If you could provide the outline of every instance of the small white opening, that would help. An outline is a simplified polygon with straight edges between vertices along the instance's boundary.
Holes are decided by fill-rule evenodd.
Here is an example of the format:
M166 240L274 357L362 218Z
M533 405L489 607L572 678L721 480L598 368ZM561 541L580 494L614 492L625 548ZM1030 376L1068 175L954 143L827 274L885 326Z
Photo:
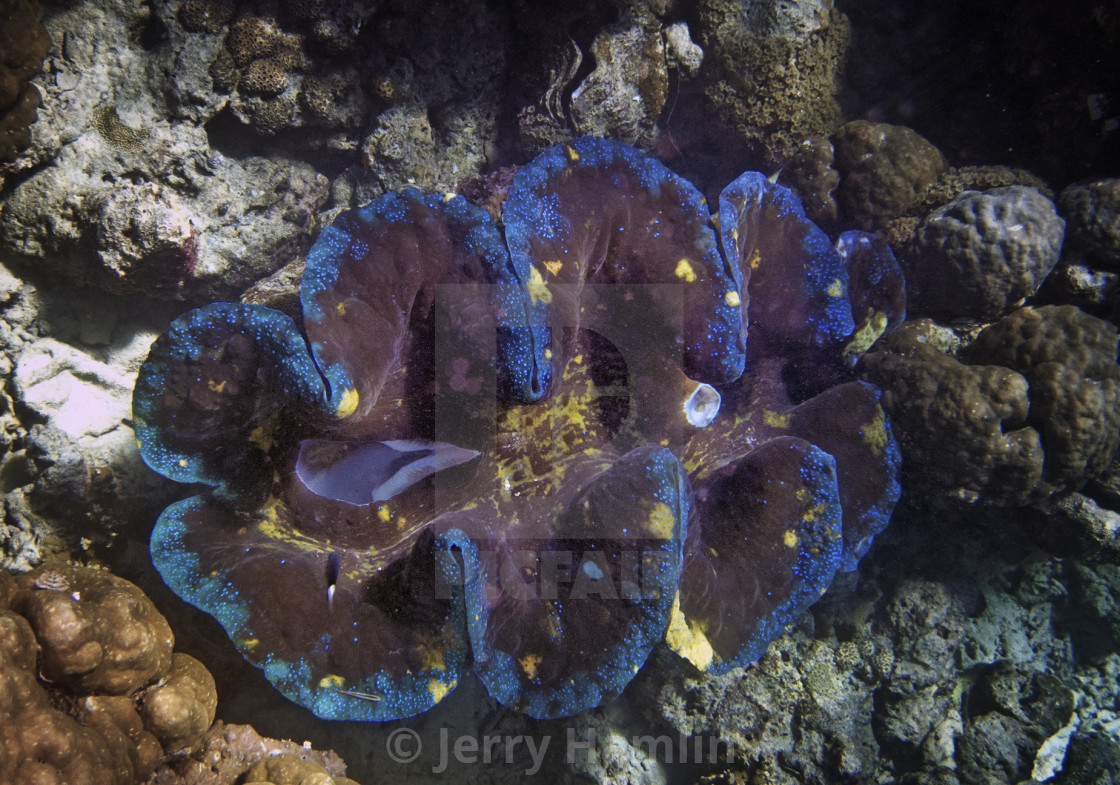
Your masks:
M705 383L699 383L696 388L686 399L683 406L687 421L696 428L704 428L711 424L719 412L721 404L721 396L715 388Z

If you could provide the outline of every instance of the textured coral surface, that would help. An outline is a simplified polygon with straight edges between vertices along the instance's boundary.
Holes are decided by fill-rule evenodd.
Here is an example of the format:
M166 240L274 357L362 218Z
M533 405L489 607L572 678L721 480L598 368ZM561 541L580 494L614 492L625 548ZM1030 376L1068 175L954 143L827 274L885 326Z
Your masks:
M172 654L173 638L168 624L148 598L134 585L103 570L58 563L14 578L0 571L0 665L0 725L5 751L0 761L0 783L65 782L94 785L113 783L124 785L146 779L166 753L196 742L213 721L217 700L213 678L199 662L184 654Z

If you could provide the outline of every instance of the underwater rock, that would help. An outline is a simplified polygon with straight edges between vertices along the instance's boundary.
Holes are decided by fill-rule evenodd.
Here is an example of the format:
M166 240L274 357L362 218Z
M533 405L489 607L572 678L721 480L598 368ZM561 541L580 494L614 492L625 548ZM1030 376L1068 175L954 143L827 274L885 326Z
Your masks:
M649 710L664 718L674 730L702 741L699 756L689 750L689 761L708 764L745 779L751 774L767 782L794 783L835 776L857 780L872 779L878 770L879 748L870 725L872 711L871 664L854 642L839 643L834 640L815 640L801 627L775 642L755 665L720 676L684 674L673 678L657 692L657 703Z
M48 527L45 521L30 509L24 488L16 488L0 497L0 569L18 573L28 571L42 560L42 546L48 534Z
M1120 747L1113 738L1103 733L1076 733L1071 740L1062 763L1061 770L1053 781L1055 785L1115 785L1118 781L1117 774L1120 770Z
M1082 559L1120 563L1120 517L1115 500L1109 499L1107 505L1090 496L1080 493L1072 493L1052 500L1044 509L1044 516L1034 526L1034 536L1043 546L1063 556L1071 555Z
M25 346L19 354L12 378L16 398L53 427L75 440L95 440L117 429L130 413L128 392L134 382L130 375L122 374L118 369L101 362L71 346L48 337Z
M59 168L32 176L10 192L0 224L0 256L15 269L35 265L40 272L119 293L137 292L179 299L201 291L228 292L278 268L308 246L310 216L326 200L326 181L304 164L277 164L260 158L237 162L208 151L203 132L181 125L153 130L153 139L142 149L123 157L95 139L85 138L78 160L65 151ZM136 166L150 174L152 182L142 186L118 186L112 182ZM184 174L183 181L161 184L168 166ZM176 150L174 164L166 162L167 146Z
M727 128L761 151L774 168L784 167L806 137L827 136L841 123L841 113L834 94L849 36L848 19L828 0L800 0L796 2L719 0L704 0L698 4L698 26L695 33L706 54L705 69L711 68L712 84L704 91L713 111Z
M36 121L40 97L39 89L28 81L40 71L43 59L50 45L50 38L38 20L39 6L35 0L3 0L0 4L0 19L4 20L3 29L0 33L0 145L0 164L12 161L31 143L29 126ZM0 187L4 182L4 169L0 167Z
M312 749L310 745L261 737L251 726L224 723L219 720L206 732L198 746L185 755L171 757L160 766L148 781L152 785L231 785L248 782L268 782L255 777L261 773L283 774L288 771L298 776L294 779L284 777L273 780L279 785L314 783L314 785L356 785L346 777L346 764L332 751L323 752ZM254 770L254 780L242 779L250 769ZM281 763L268 765L266 761L282 759Z
M842 178L837 193L837 200L844 216L860 228L868 231L882 228L888 220L906 215L909 209L941 175L945 168L945 161L937 148L910 128L857 120L843 125L832 134L832 142L835 148L835 167Z
M969 782L1018 782L1029 779L1034 768L1036 754L1044 741L1059 730L1070 720L1076 700L1073 691L1057 676L1002 662L985 668L967 694L965 702L968 719L958 743L960 754L959 768L962 778Z
M900 582L885 607L886 621L894 641L894 661L889 680L889 689L898 694L914 694L933 685L953 679L958 646L964 634L965 613L959 601L948 588L940 583L926 580L916 579Z
M26 570L47 533L53 529L71 546L114 538L130 515L142 514L166 494L142 464L130 424L130 387L160 319L148 306L128 305L108 295L92 300L81 290L47 288L8 275L11 285L0 307L0 366L7 368L11 398L4 396L3 437L0 443L0 493L4 493L10 567ZM75 518L85 521L83 528L68 525Z
M130 31L145 24L149 11L136 2L113 4L86 3L54 9L44 24L68 45L50 52L42 81L45 101L32 146L18 161L22 168L51 161L8 191L0 224L0 256L6 263L117 292L142 292L176 298L203 291L229 293L289 262L309 245L310 216L321 207L327 197L326 180L305 164L256 158L229 159L212 149L206 131L192 119L169 118L165 92L149 71L165 50L147 51Z
M219 490L168 507L153 532L152 557L173 590L218 618L240 650L287 696L327 718L390 719L425 711L455 688L470 646L476 672L496 700L536 717L564 716L597 705L626 686L660 638L700 669L721 672L754 659L843 571L852 570L887 522L896 497L897 452L872 386L845 381L843 357L863 351L851 308L882 314L880 333L900 318L901 278L889 252L861 236L845 236L838 249L807 219L792 192L747 172L726 189L720 204L724 258L698 191L633 148L583 137L547 151L519 172L505 206L505 238L486 213L459 197L400 192L338 217L309 254L301 292L308 345L289 318L267 308L221 303L187 313L156 343L139 376L133 406L142 453L149 465L173 480L208 483ZM803 358L827 390L794 407L782 380L787 356ZM509 568L528 556L546 583L538 590Z
M986 321L994 319L1033 294L1059 259L1065 225L1052 202L1036 190L1018 185L978 192L967 192L925 217L916 232L912 246L900 257L908 280L909 305L914 314L952 320Z
M175 113L209 122L216 148L239 151L314 149L361 192L354 204L411 183L450 191L458 180L476 174L491 154L496 137L506 45L503 16L487 5L464 2L438 4L421 13L404 13L404 9L366 4L253 2L236 5L198 1L178 6L173 2L157 3L155 10L167 30L168 44L156 54L167 76ZM246 143L246 130L256 142Z

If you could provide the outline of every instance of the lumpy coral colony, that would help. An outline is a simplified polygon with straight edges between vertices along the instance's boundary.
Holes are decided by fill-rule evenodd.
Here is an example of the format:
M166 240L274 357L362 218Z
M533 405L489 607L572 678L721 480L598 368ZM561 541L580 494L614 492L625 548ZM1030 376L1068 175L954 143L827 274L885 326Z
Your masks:
M629 146L584 137L550 149L517 173L500 226L460 196L398 192L338 217L309 252L301 291L304 333L289 317L256 305L221 303L189 312L155 343L134 390L134 417L144 459L168 478L214 488L165 509L152 533L152 558L176 593L217 618L241 652L284 694L325 718L383 720L424 712L451 692L469 662L496 700L537 717L572 715L621 692L660 639L700 669L719 672L750 662L830 585L836 570L852 570L888 520L898 495L899 454L874 386L849 379L852 360L902 318L903 282L891 252L862 233L847 233L834 247L788 190L750 172L724 189L716 217L694 187Z

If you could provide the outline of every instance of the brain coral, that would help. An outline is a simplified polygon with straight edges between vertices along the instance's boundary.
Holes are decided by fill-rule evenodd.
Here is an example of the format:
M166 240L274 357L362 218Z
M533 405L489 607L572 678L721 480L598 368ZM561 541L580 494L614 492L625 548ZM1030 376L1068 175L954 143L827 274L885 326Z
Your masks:
M308 256L301 292L305 338L290 318L268 308L224 302L184 314L155 344L139 375L132 404L143 457L168 478L214 488L165 509L152 535L152 558L176 593L215 616L237 646L284 694L326 718L384 720L426 711L455 687L468 660L496 700L537 717L564 716L596 705L622 691L660 639L699 668L717 673L751 661L828 587L837 569L852 569L888 520L897 496L898 452L874 387L850 379L845 361L900 317L901 279L890 252L857 233L834 247L789 191L749 172L724 189L716 225L697 189L632 148L585 137L547 150L518 173L504 208L503 229L460 196L396 192L340 217L323 232ZM787 379L811 378L819 395L796 401Z
M981 192L967 191L926 217L916 231L912 252L904 256L913 310L935 317L992 320L1011 309L1024 298L1032 296L1059 259L1065 226L1053 203L1036 189L1017 184Z

